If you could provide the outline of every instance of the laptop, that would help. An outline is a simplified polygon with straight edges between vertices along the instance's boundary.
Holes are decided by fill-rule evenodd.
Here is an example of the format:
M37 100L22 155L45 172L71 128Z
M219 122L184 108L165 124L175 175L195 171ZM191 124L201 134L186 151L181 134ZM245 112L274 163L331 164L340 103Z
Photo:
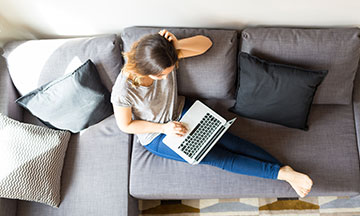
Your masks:
M233 123L237 119L235 118L228 121L197 99L194 103L184 115L180 121L186 126L188 130L186 134L181 137L174 135L168 135L163 139L163 143L164 143L190 164L194 165L199 163L207 154L217 142Z

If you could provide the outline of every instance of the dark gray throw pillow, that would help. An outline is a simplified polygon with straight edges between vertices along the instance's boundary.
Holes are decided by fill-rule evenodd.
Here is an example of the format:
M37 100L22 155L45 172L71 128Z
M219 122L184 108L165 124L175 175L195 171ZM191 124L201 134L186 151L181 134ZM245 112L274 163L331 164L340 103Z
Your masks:
M317 71L305 69L289 65L279 64L267 61L243 52L242 51L238 57L239 68L237 92L235 105L229 109L232 112L245 117L283 125L288 127L308 130L307 121L314 95L318 87L328 72L327 70L321 70Z
M64 76L48 83L25 95L17 99L16 103L28 110L46 125L51 128L67 130L76 133L90 126L99 122L114 113L110 101L110 93L102 83L96 67L91 60L87 60L85 63L72 73Z

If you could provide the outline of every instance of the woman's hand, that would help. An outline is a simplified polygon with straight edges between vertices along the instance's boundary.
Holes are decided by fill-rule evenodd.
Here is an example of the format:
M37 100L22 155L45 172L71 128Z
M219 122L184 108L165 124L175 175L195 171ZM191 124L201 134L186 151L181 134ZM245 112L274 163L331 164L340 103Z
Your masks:
M164 29L159 32L159 34L164 37L169 41L172 41L175 48L178 52L178 56L180 59L195 56L200 55L206 52L213 44L210 38L203 35L198 35L187 38L184 38L180 40L177 40L177 39L173 34L169 32L165 29Z
M173 34L165 29L162 30L158 33L170 42L172 42L175 48L179 47L178 46L178 41L174 34Z
M187 131L187 129L183 123L175 121L171 121L171 122L166 123L162 125L162 133L166 134L167 135L175 135L180 137L185 135Z

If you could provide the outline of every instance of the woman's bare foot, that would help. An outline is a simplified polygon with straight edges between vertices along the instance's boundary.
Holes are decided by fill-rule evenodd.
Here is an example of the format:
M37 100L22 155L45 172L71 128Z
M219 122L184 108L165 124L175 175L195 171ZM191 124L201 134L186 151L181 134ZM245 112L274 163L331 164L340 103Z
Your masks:
M281 167L279 172L278 175L278 179L287 181L301 198L305 197L310 191L313 184L312 180L310 179L308 175L298 172L294 171L290 166L285 166Z

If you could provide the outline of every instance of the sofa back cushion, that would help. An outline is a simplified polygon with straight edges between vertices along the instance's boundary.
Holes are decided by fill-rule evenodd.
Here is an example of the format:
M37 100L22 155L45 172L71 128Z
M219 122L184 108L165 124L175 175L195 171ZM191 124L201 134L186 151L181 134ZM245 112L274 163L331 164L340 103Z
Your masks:
M100 36L82 38L35 40L10 42L4 46L4 55L7 61L8 69L14 84L21 96L26 94L35 89L66 74L71 73L88 60L91 59L97 68L102 82L110 92L122 65L122 61L118 39L115 35L104 35Z
M23 114L23 109L16 104L15 101L18 96L19 96L11 80L8 70L6 62L6 59L2 56L0 56L0 112L7 115L8 116L21 122ZM2 49L0 49L0 53L2 53Z
M145 35L158 33L162 29L166 29L175 35L178 40L183 38L190 37L197 35L203 35L209 37L213 43L212 47L202 55L181 59L179 65L177 72L179 94L187 96L202 98L216 98L220 99L227 98L235 98L236 65L237 45L238 43L237 34L236 30L207 29L203 28L185 28L163 27L128 27L130 28L125 28L121 35L121 39L123 40L123 51L129 51L133 43Z
M260 28L247 28L242 31L241 38L241 51L254 55L261 58L281 63L293 65L312 70L328 70L328 74L318 89L314 97L313 104L347 104L351 103L352 97L353 83L358 65L360 54L360 28L340 28L318 29L292 28L270 28L262 27Z

